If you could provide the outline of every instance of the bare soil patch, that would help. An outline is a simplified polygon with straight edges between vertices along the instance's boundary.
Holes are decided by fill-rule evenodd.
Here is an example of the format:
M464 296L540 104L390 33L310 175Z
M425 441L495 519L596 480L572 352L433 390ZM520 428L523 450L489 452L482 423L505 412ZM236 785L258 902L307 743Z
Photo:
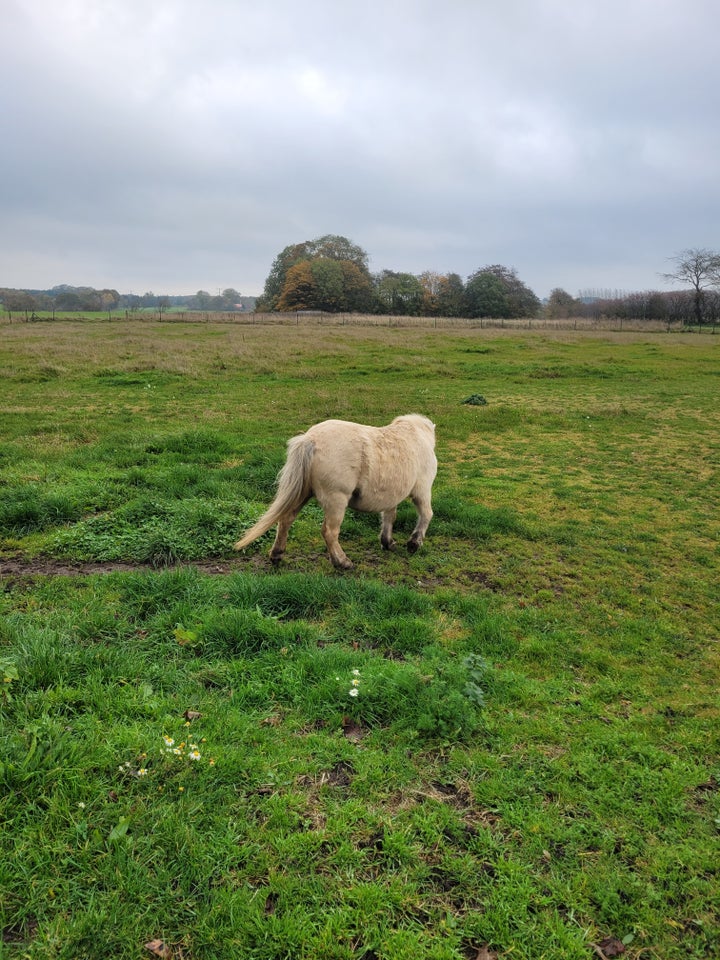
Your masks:
M71 562L40 557L29 559L8 559L0 560L0 578L13 578L33 576L84 576L122 572L156 571L160 568L149 565L117 562ZM216 560L177 564L161 568L166 569L194 568L203 573L219 575L233 573L248 563L239 560L221 561Z

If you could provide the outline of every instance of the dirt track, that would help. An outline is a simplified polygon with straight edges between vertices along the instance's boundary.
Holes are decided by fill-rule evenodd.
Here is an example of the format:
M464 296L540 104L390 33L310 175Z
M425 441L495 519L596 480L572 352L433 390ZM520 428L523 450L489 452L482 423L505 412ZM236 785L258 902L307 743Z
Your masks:
M53 560L49 558L37 558L33 559L0 559L0 578L8 577L12 578L30 576L84 576L117 572L134 572L191 567L205 574L228 574L247 567L247 561L206 561L180 564L161 568L138 564L106 562L73 563Z

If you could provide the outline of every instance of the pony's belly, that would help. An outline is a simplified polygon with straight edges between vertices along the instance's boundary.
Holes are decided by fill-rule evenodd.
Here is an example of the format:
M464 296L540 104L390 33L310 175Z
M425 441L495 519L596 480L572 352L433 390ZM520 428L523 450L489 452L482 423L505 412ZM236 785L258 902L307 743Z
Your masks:
M359 488L354 490L348 504L350 508L358 512L379 513L394 508L407 497L407 493L398 494L397 491L366 491Z

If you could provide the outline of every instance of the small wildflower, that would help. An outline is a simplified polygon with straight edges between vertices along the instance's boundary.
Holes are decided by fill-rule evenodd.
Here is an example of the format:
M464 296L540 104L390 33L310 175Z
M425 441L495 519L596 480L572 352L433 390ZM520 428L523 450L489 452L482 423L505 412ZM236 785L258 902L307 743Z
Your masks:
M87 805L83 802L79 802L77 805L79 809L84 810L86 806Z
M184 786L179 786L178 789L179 792L184 792L185 789Z
M361 682L357 679L353 679L352 682L353 687L358 687L360 683Z
M349 690L349 696L353 697L357 697L359 694L359 690L356 688L358 687L354 687Z
M178 747L174 747L176 748L173 748L172 753L176 755L182 755L182 749Z
M360 671L357 669L353 669L352 673L353 673L354 676L358 676L360 675Z
M137 772L137 776L139 777L146 776L148 772L146 768L140 768Z
M191 760L196 760L200 759L201 755L197 749L196 749L189 751L188 758Z
M212 757L209 761L209 766L214 766L215 764L215 759L212 759Z
M173 747L175 742L171 737L164 735L163 736L163 740L166 746L169 747Z

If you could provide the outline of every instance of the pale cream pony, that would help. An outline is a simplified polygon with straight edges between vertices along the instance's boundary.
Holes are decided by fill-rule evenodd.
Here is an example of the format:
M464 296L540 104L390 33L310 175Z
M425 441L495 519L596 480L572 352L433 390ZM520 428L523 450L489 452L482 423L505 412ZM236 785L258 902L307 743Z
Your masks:
M395 548L392 531L399 503L409 496L416 507L418 519L406 547L412 554L422 545L432 514L431 491L437 468L435 452L435 426L428 418L415 414L396 417L389 425L380 428L339 420L328 420L313 426L307 432L289 439L286 463L279 474L277 494L267 511L235 545L235 550L242 550L277 523L277 532L270 554L271 561L278 563L285 551L289 529L303 506L313 495L325 511L322 531L333 565L340 569L350 569L353 565L339 544L339 532L347 507L364 512L381 513L381 544L386 550Z

